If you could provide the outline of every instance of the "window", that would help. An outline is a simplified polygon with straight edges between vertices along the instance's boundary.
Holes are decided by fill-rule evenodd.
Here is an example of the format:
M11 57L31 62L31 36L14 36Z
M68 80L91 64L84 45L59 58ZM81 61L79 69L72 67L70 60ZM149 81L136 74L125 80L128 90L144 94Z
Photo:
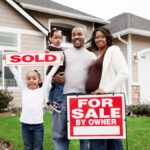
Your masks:
M17 35L18 34L14 33L0 32L0 45L3 46L8 46L17 47Z
M73 27L74 26L62 25L64 24L56 25L52 24L51 26L51 30L52 28L56 28L62 31L63 37L63 42L67 43L71 43L71 31Z
M20 42L19 38L20 38L19 34L10 32L12 33L1 31L0 32L0 86L1 88L8 87L16 87L16 81L15 81L13 76L11 72L8 67L4 65L4 62L2 58L2 54L6 52L10 52L10 51L12 52L17 50L15 49L19 49L19 44L20 46L19 40Z
M8 67L4 67L4 80L5 78L4 82L4 86L9 87L7 86L11 87L9 86L13 87L11 86L17 86L16 82L13 75Z
M12 87L17 86L16 82L13 75L10 70L7 66L4 66L4 61L2 59L2 53L8 52L8 50L6 51L1 51L0 56L0 61L1 59L0 66L0 86L5 87Z
M69 48L73 46L71 40L71 33L73 28L76 27L84 27L82 28L86 29L86 26L85 25L75 21L66 19L49 19L49 30L53 29L51 28L56 28L62 30L63 38L62 44L61 45L63 49L65 49Z

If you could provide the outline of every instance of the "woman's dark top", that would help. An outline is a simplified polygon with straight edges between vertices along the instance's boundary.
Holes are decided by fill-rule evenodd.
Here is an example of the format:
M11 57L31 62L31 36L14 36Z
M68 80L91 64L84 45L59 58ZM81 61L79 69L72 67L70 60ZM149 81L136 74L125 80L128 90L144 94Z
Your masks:
M86 84L85 89L87 94L91 94L91 92L93 92L99 88L99 85L101 78L103 66L103 61L105 53L105 52L100 56L102 57L98 57L94 63L89 67L88 76L86 82Z

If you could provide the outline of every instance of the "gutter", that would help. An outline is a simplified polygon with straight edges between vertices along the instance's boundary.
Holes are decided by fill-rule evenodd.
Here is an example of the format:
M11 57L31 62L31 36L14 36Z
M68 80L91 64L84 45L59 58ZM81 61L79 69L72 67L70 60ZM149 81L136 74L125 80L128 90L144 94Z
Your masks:
M127 101L129 105L132 105L132 88L131 87L132 83L131 85L132 81L132 56L131 41L131 34L128 34L128 41L125 41L125 40L121 38L120 33L117 37L119 41L120 41L126 45L127 45L127 60L129 68L129 75L130 75L128 79L128 101Z
M78 14L73 13L60 10L52 9L53 8L48 8L40 6L32 5L33 4L28 4L26 3L22 2L20 3L23 7L23 8L36 11L47 13L55 15L57 15L71 18L78 19L85 21L88 21L97 23L104 24L104 25L110 23L110 21L108 21L92 16L86 16Z

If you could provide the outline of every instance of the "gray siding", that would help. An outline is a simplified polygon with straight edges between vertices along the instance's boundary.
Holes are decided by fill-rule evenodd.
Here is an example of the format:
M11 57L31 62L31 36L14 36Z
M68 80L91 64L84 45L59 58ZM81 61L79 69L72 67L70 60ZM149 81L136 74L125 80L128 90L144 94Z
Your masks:
M0 26L15 28L31 30L38 31L33 25L13 8L8 3L3 0L1 0L0 3Z

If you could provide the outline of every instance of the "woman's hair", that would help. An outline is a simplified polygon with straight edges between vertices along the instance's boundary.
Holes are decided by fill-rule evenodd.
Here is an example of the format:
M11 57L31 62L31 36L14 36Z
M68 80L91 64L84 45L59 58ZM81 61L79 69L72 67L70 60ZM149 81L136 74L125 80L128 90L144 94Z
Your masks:
M93 32L90 40L91 42L91 47L96 50L98 50L98 48L96 44L95 43L96 32L99 31L103 33L106 38L107 45L109 48L112 44L113 40L113 38L110 32L107 28L101 27L96 28Z
M43 82L42 84L42 82L40 73L35 69L33 70L36 74L37 72L37 76L38 74L40 81L41 79L41 83L39 83L39 87L42 87Z

